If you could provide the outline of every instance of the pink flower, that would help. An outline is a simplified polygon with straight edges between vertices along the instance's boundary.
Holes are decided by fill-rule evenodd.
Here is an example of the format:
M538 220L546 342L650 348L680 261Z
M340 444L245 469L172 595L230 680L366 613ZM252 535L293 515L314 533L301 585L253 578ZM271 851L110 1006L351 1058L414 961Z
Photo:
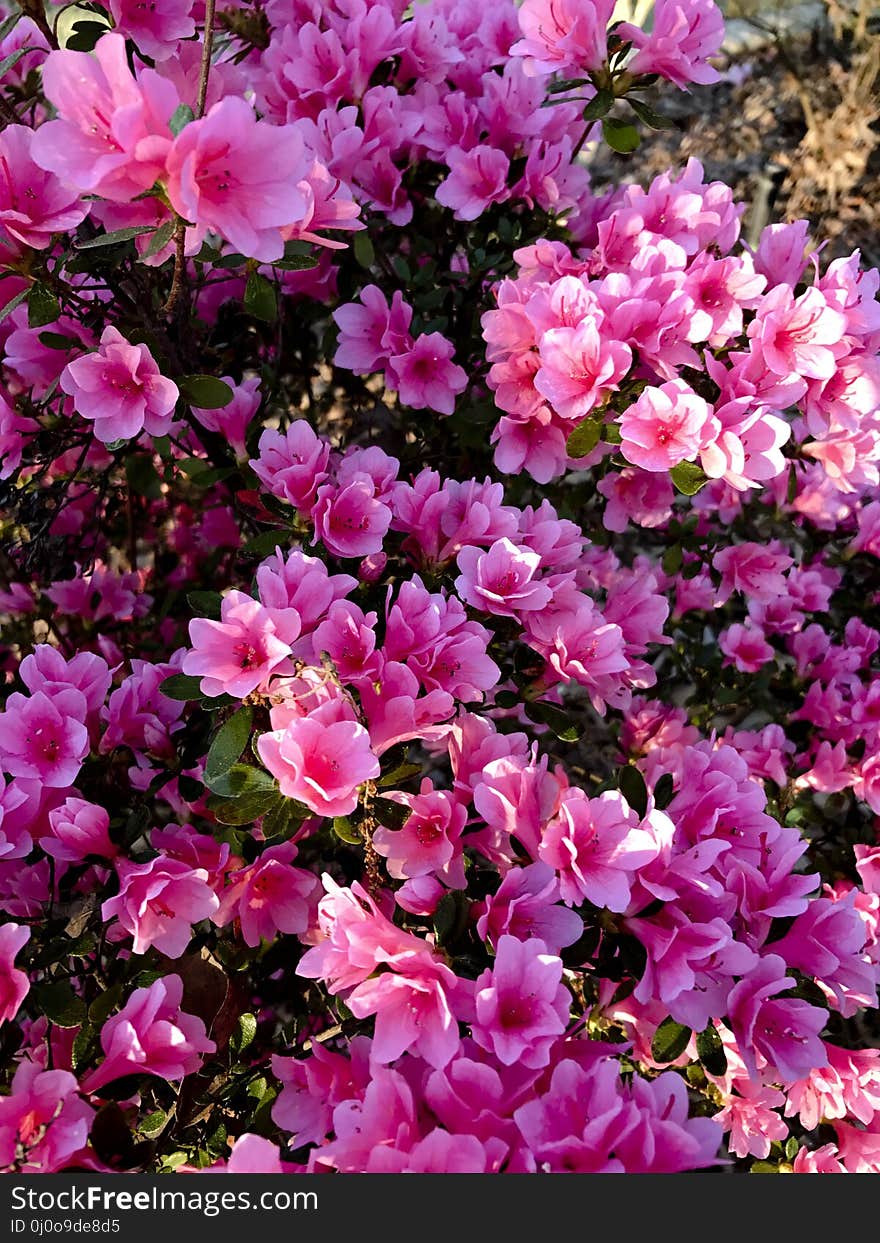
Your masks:
M639 817L616 791L608 791L591 800L577 788L563 793L558 813L546 826L539 850L539 858L557 871L562 899L568 906L579 905L585 898L597 906L620 912L626 910L635 873L659 854L659 845L651 833L639 827Z
M325 816L346 816L357 807L359 787L362 783L379 776L380 766L370 746L370 736L361 724L350 720L338 720L327 724L313 715L292 720L286 729L260 735L257 745L260 757L270 772L279 782L281 792L285 797L297 799L317 814Z
M360 304L355 302L343 304L333 312L333 318L339 328L338 345L334 360L337 365L360 375L367 375L384 367L390 358L411 347L412 341L409 331L413 313L411 306L404 301L400 291L395 289L390 306L379 286L367 285L359 292Z
M186 675L201 676L201 689L205 695L216 697L224 693L242 699L258 688L266 689L273 673L285 664L300 630L298 615L294 609L285 609L281 634L276 623L278 612L269 610L251 597L232 589L224 596L221 607L221 621L197 617L189 622L189 633L194 648L184 656L181 668Z
M381 826L374 831L372 841L376 852L387 859L388 873L396 879L418 878L436 873L450 878L452 864L457 861L455 887L464 887L465 883L462 862L461 835L467 819L467 809L444 791L434 790L429 779L425 779L418 795L397 795L398 799L411 809L403 828L395 831Z
M395 1061L410 1048L436 1070L445 1067L459 1050L460 1040L457 1022L449 998L463 986L452 970L425 950L414 950L391 960L391 969L364 981L346 997L346 1005L358 1019L376 1015L371 1056L375 1062L384 1065Z
M453 210L456 220L474 221L493 203L503 202L510 194L507 183L510 162L504 152L488 145L478 145L466 151L454 146L445 156L450 171L434 194L439 203Z
M314 505L318 488L326 479L330 445L316 434L307 421L297 418L283 434L270 428L261 434L258 446L258 458L250 461L250 465L264 486L271 494L305 512Z
M109 815L104 808L79 798L69 796L63 804L49 812L51 835L40 838L39 844L44 851L60 862L73 863L82 863L89 854L109 859L118 855L118 848L111 841L108 834Z
M86 698L76 689L70 688L52 694L51 698L41 690L28 697L14 692L7 700L4 711L0 716L0 769L14 776L33 778L52 788L65 788L73 783L89 750L89 734L83 722L86 712Z
M648 471L667 471L682 461L695 459L704 441L712 438L712 416L709 405L682 380L674 380L660 386L645 388L637 401L622 414L619 423L622 440L621 451L626 460Z
M235 918L239 918L243 940L248 946L257 947L262 939L270 941L279 933L299 936L309 928L321 887L318 878L308 871L291 866L297 851L292 842L266 849L252 865L229 874L227 888L221 893L219 910L212 920L221 928Z
M121 860L117 865L120 881L119 893L103 903L101 910L105 922L116 916L122 928L133 937L132 951L141 955L152 945L170 958L178 958L186 951L192 936L192 925L215 914L219 906L218 898L207 883L208 872L200 868L195 869L180 861L161 855L142 865Z
M105 1059L83 1082L83 1090L94 1093L113 1080L133 1074L151 1074L170 1082L177 1082L200 1069L204 1055L216 1051L216 1043L208 1038L203 1020L181 1011L183 983L179 975L169 974L153 982L149 987L135 989L122 1009L103 1024L100 1037Z
M330 551L340 557L364 557L381 551L383 539L391 523L392 511L377 494L375 482L367 473L359 473L344 483L323 485L319 488L311 516L315 526L315 534Z
M167 158L167 194L176 212L189 222L216 231L245 256L267 262L279 259L285 250L281 230L305 218L308 206L299 184L308 173L309 163L299 131L291 126L273 126L257 120L250 105L238 96L226 96L212 107L204 118L189 123L177 136Z
M561 418L574 420L583 418L603 402L629 370L632 360L631 350L626 344L610 339L594 318L586 318L576 327L551 328L541 336L539 351L541 365L534 377L535 388L547 399Z
M620 38L631 41L638 50L627 66L628 71L637 74L658 74L684 90L690 82L709 84L719 81L719 74L707 61L719 52L724 38L724 23L721 12L711 0L655 0L652 30L648 33L626 22L619 27Z
M155 61L163 61L174 56L178 42L183 39L188 39L195 33L196 27L192 16L193 0L151 0L148 6L138 0L110 0L110 9L116 29L135 43L140 51Z
M10 922L0 926L0 1024L13 1020L16 1016L30 986L27 974L14 966L14 959L31 937L31 929Z
M519 1064L536 1070L549 1064L553 1045L564 1032L569 1020L571 996L562 981L562 960L548 952L544 942L536 938L525 943L510 935L502 935L498 941L494 966L484 971L475 984L475 1021L471 1024L474 1042L493 1053L504 1066Z
M761 1058L769 1073L766 1077L776 1076L783 1082L791 1083L828 1063L827 1053L819 1034L827 1019L826 1011L796 999L775 997L794 987L794 980L785 974L786 964L779 955L767 954L752 972L732 988L728 1000L728 1017L741 1055L750 1074L757 1075L756 1056Z
M724 665L733 664L737 670L744 673L757 672L768 662L774 659L776 654L772 647L767 641L762 630L749 624L744 625L734 623L721 633L718 639L719 647L725 655Z
M525 0L517 15L523 37L510 48L510 55L525 57L524 70L525 74L543 76L556 72L589 72L599 69L607 56L607 31L615 6L615 0Z
M19 243L38 249L46 249L51 243L53 234L73 231L88 214L88 203L80 203L79 194L49 172L45 171L32 160L31 153L34 131L25 126L10 125L0 135L0 227Z
M527 548L518 546L505 537L494 542L487 552L470 545L460 549L457 560L461 574L455 581L456 590L466 602L483 611L499 616L515 617L520 612L544 608L551 601L553 593L550 587L535 578L541 567L541 556Z
M100 38L92 54L68 50L52 51L42 68L42 89L57 111L58 119L41 124L32 141L32 156L39 165L81 191L96 194L113 202L128 202L151 187L163 172L172 137L167 123L179 102L175 86L152 70L143 70L136 80L128 67L125 40L121 34L107 33Z
M558 880L552 868L545 863L537 862L521 868L515 867L508 872L497 891L485 899L485 913L480 916L477 925L478 936L496 946L502 935L508 934L526 943L536 938L545 943L549 953L558 953L562 948L575 943L583 933L583 921L577 913L558 904L560 895Z
M455 397L466 389L468 381L465 370L451 361L455 348L439 331L420 335L409 348L390 357L387 379L390 386L397 389L400 402L415 409L428 408L445 415L452 415L455 405Z
M176 384L161 375L158 366L145 345L131 345L115 328L107 326L102 334L98 351L81 356L68 364L61 375L60 387L73 398L74 407L83 417L94 421L95 436L105 444L133 438L145 429L151 435L162 436L169 430L179 392Z
M87 1145L94 1109L79 1097L79 1086L74 1075L64 1070L44 1070L35 1062L23 1060L13 1078L11 1095L0 1098L0 1166L6 1173L33 1174L48 1174L64 1169Z
M810 288L796 298L790 287L781 284L765 296L748 331L754 349L768 370L785 379L791 376L827 380L835 374L837 356L847 351L842 342L847 326L846 316L832 306L818 289Z

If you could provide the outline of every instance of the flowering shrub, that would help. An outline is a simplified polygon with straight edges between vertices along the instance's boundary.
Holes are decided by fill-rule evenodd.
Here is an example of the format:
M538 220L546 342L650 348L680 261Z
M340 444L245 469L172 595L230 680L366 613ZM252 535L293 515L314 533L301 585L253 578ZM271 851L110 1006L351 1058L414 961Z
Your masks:
M657 0L651 30L612 22L612 0L429 0L272 0L257 6L114 1L50 19L32 4L0 26L0 260L3 711L0 715L0 1160L7 1171L227 1169L275 1172L666 1172L718 1168L856 1172L880 1169L880 1068L871 1025L880 966L880 692L877 558L880 554L880 278L851 255L824 265L802 222L769 225L752 251L738 240L743 207L696 163L597 195L579 153L599 140L631 153L643 126L664 126L656 91L712 82L724 28L712 0Z

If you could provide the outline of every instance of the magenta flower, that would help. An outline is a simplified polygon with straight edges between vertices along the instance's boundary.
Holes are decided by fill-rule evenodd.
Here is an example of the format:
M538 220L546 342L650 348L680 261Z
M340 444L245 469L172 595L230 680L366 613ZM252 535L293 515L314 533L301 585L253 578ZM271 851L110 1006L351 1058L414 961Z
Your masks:
M754 673L774 658L776 654L772 646L768 643L762 630L758 627L747 624L734 623L718 635L718 644L725 657L724 665L733 664L738 671Z
M242 700L258 688L267 689L272 674L286 667L292 644L299 636L300 626L297 611L291 608L284 609L280 634L278 625L279 611L267 609L256 600L240 591L231 590L224 596L221 606L221 619L194 618L190 621L189 631L193 649L185 654L181 668L186 675L201 676L201 691L210 698L226 693Z
M486 145L478 145L467 151L455 146L445 156L450 172L439 186L434 196L440 204L453 210L455 218L464 221L474 221L493 203L502 202L511 195L508 185L509 160L502 150Z
M219 899L207 883L209 873L201 868L194 868L176 859L161 855L142 865L121 860L117 865L120 881L119 893L103 903L101 910L105 922L117 917L122 928L133 937L132 951L142 955L152 944L169 958L178 958L186 951L192 936L192 925L215 914L219 906Z
M597 906L622 913L629 903L634 874L658 855L660 848L653 834L639 827L639 818L619 793L609 790L592 800L576 788L563 793L557 816L546 826L539 850L539 858L557 871L562 899L569 906L578 905L585 899Z
M229 95L213 105L206 116L185 126L175 139L167 158L166 189L175 212L191 223L217 232L245 256L265 262L280 259L285 248L281 230L304 219L309 206L299 184L304 180L311 166L299 131L291 126L274 126L257 120L250 105L242 98Z
M390 387L396 388L401 403L414 409L430 409L444 415L452 415L455 405L455 398L466 389L468 381L466 371L452 361L454 350L452 343L438 331L421 335L402 352L390 357L387 378Z
M42 167L83 192L96 194L113 202L128 202L151 187L162 174L172 139L168 121L180 101L172 83L148 68L136 80L128 66L125 39L121 34L107 33L100 38L92 54L68 50L52 51L42 68L42 85L44 93L57 110L58 118L42 124L33 136L32 157Z
M549 603L553 595L551 587L537 580L536 575L540 572L542 561L540 554L528 548L518 546L505 537L494 542L487 551L469 545L460 550L457 560L461 574L455 581L455 588L464 600L476 608L494 615L514 617L519 613L542 609Z
M562 960L546 952L545 942L536 938L524 943L513 936L502 935L498 941L494 966L479 977L475 985L475 1020L472 1024L472 1037L477 1044L494 1054L503 1065L510 1066L518 1063L532 1069L540 1069L550 1062L551 1048L567 1027L572 998L562 981Z
M290 866L297 853L294 843L284 843L264 851L254 864L228 875L226 888L220 896L220 907L212 921L222 928L235 918L239 919L243 939L248 946L257 947L262 939L272 941L278 933L300 936L312 925L321 888L318 878L304 869Z
M398 880L422 877L437 873L447 878L447 883L456 882L455 887L465 887L462 857L461 836L467 817L467 809L444 791L434 789L426 778L418 795L396 796L410 808L410 814L401 830L392 830L380 826L373 834L373 845L378 854L386 858L389 874Z
M32 160L31 150L35 132L26 126L10 125L0 133L0 227L18 242L36 249L46 249L51 243L53 234L71 231L79 225L88 213L88 203L81 202L78 193L49 172L45 171Z
M63 804L49 812L50 835L40 838L40 847L59 862L80 863L89 855L96 855L107 859L115 857L119 850L111 841L108 834L109 816L106 810L98 805L76 797L68 797Z
M359 787L362 783L379 776L380 766L370 746L370 736L361 724L350 720L338 720L327 724L313 715L292 720L285 729L260 735L257 745L260 757L270 772L279 782L281 792L285 797L297 799L317 814L325 816L345 816L357 807Z
M437 1070L447 1065L459 1050L460 1044L458 1025L449 998L463 984L448 967L424 950L403 955L392 963L392 969L370 978L359 985L346 998L346 1005L357 1018L376 1016L371 1055L378 1064L387 1064L395 1061L410 1048Z
M193 8L193 0L151 0L148 5L139 0L110 0L110 9L116 29L136 44L139 51L155 61L163 61L174 56L178 42L192 37L196 28L191 12Z
M786 962L777 954L767 954L750 974L733 987L728 998L728 1017L742 1058L750 1074L757 1075L757 1057L766 1068L765 1078L774 1077L785 1083L791 1083L826 1065L828 1060L825 1046L819 1035L827 1020L827 1011L793 998L779 998L777 994L789 991L796 982L786 974Z
M149 987L135 989L122 1009L103 1024L100 1038L105 1057L100 1066L83 1080L83 1091L94 1093L114 1080L132 1074L149 1074L176 1083L200 1068L204 1055L216 1051L216 1043L207 1037L203 1020L181 1011L183 983L179 975L169 974L153 982Z
M89 734L83 722L86 712L86 701L81 692L71 687L49 695L39 690L28 698L19 693L10 694L0 718L0 768L13 776L33 778L52 788L65 788L76 780L82 761L89 752Z
M27 974L14 966L14 959L31 937L31 931L28 927L10 923L0 926L0 1025L15 1018L30 986Z
M44 1070L34 1061L22 1060L13 1078L11 1095L0 1098L0 1169L25 1174L47 1174L61 1170L73 1163L73 1158L86 1147L95 1110L79 1097L79 1086L74 1075L66 1070Z
M621 415L619 425L622 439L621 453L630 463L649 471L667 471L682 461L695 459L703 443L713 439L717 425L707 403L682 380L674 380L660 386L645 388L635 403Z
M655 0L652 30L648 33L628 23L623 23L617 31L623 39L631 41L638 52L627 65L628 71L637 74L659 74L683 90L692 82L705 85L719 81L719 74L707 61L720 51L724 37L724 22L721 12L711 0Z
M779 285L765 296L748 331L753 350L772 373L782 378L797 377L828 380L835 374L838 357L849 351L843 340L847 327L846 316L829 303L821 290L812 287L796 298L790 287Z
M107 326L102 334L98 351L78 357L66 366L60 377L61 388L72 397L75 410L86 419L94 420L95 436L106 444L135 437L143 430L154 436L164 435L170 428L179 391L175 383L161 375L158 366L145 345L131 345L115 328Z
M378 286L368 284L359 293L360 302L345 303L333 312L333 318L339 328L338 345L334 360L337 365L360 375L366 375L384 368L391 357L412 346L412 340L409 331L413 313L411 306L404 301L400 290L395 291L390 305Z

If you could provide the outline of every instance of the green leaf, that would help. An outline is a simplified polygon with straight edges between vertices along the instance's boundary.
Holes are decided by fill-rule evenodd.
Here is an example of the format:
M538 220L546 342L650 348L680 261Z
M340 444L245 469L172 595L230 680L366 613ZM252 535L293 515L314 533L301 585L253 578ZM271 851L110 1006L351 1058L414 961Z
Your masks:
M161 495L161 482L150 455L145 453L129 455L125 461L125 472L130 491L135 494L150 500L157 500Z
M641 121L652 129L659 130L666 130L678 128L672 119L657 112L648 105L632 97L627 97L627 102Z
M674 796L674 780L672 774L668 773L663 773L655 784L653 792L654 802L655 806L660 810L665 810L671 802Z
M154 232L154 226L129 226L107 233L101 234L100 236L75 243L75 247L78 251L95 249L123 243L145 234Z
M653 1037L651 1049L653 1059L661 1064L675 1061L684 1052L691 1037L692 1032L690 1028L674 1021L671 1017L667 1017L657 1029Z
M97 1045L97 1031L88 1023L83 1023L74 1041L71 1052L72 1070L77 1071L89 1060Z
M334 817L333 824L333 830L337 837L348 844L357 845L363 844L363 839L361 835L348 817L344 816Z
M547 726L556 737L565 742L573 742L577 741L581 733L577 725L573 723L567 710L559 706L542 701L527 701L525 705L526 716L532 721Z
M375 260L375 252L373 244L367 232L358 232L355 236L353 244L353 250L356 261L363 267L368 269L371 268Z
M19 10L4 19L0 25L0 43L7 38L23 15L23 11Z
M319 266L319 261L317 257L313 255L306 256L290 256L273 262L272 266L283 271L302 271L311 270Z
M677 490L684 495L693 496L708 482L708 478L699 465L691 462L683 461L674 466L670 473L671 480Z
M169 220L156 229L146 249L141 256L143 260L150 258L159 253L172 239L175 232L176 222L173 220Z
M149 1138L157 1137L165 1127L167 1120L167 1114L161 1110L156 1110L147 1115L139 1122L138 1131Z
M28 297L30 291L29 287L21 290L8 301L0 310L0 322L10 314Z
M218 778L213 791L225 798L237 799L246 795L279 793L273 777L263 769L247 763L234 763L222 777Z
M193 109L185 104L181 103L174 111L169 119L168 125L172 133L175 137L192 121L196 118Z
M699 1059L707 1073L717 1077L723 1076L727 1069L727 1056L719 1034L714 1024L710 1022L704 1030L697 1034L696 1041L697 1052Z
M255 1037L257 1029L257 1020L253 1013L244 1013L239 1016L237 1026L230 1038L229 1044L233 1053L238 1057L251 1044Z
M217 409L225 407L233 400L234 394L233 389L221 379L208 375L187 375L178 380L178 387L182 396L194 407L202 409Z
M422 772L423 768L422 764L405 762L399 765L380 779L378 783L380 788L387 788L397 786L401 784L409 778Z
M602 87L587 104L582 113L582 119L586 122L596 121L606 116L615 102L615 95L609 90Z
M212 591L195 591L187 594L187 603L196 614L218 621L221 617L222 597L219 593Z
M100 1026L110 1015L122 1000L123 989L121 984L115 984L97 997L91 1004L88 1012L90 1022L96 1026Z
M797 471L795 463L792 463L790 468L786 494L787 503L791 506L797 497L798 485Z
M433 917L433 924L437 943L443 945L450 937L458 921L458 910L454 893L450 892L445 894L436 907Z
M613 150L621 154L628 154L632 152L639 146L640 136L636 127L616 118L606 117L602 122L603 136L608 146Z
M8 55L0 61L0 79L16 64L26 55L35 49L30 45L26 45L16 50Z
M579 458L585 456L591 452L599 442L604 421L601 415L589 417L577 426L568 437L566 443L566 451L570 458Z
M263 818L261 828L265 839L278 839L285 840L297 830L304 820L315 815L312 811L296 800L284 798L277 806L272 808Z
M60 305L55 295L43 284L36 282L31 287L27 297L28 319L29 328L37 328L57 321L61 313Z
M160 692L169 699L180 701L192 701L204 698L201 688L201 677L186 675L177 673L165 678L159 685Z
M648 801L648 793L644 778L640 770L631 763L622 767L618 773L618 788L630 806L640 818L645 817Z
M681 568L683 560L683 551L680 543L675 543L664 552L661 563L664 573L671 576L677 574Z
M244 308L247 313L266 322L273 322L277 316L277 300L275 288L267 279L256 271L251 271L248 277L244 297Z
M50 1021L60 1027L69 1028L80 1026L86 1018L87 1010L85 1002L75 994L69 982L61 981L38 985L33 988L30 996L41 1014L45 1015Z
M779 1174L778 1165L767 1161L755 1161L751 1166L749 1170L749 1174Z
M392 799L380 797L373 800L372 809L383 826L392 829L400 829L405 825L411 814L411 808L405 804Z
M795 1136L791 1136L787 1141L784 1149L787 1160L792 1161L797 1155L800 1145L798 1140Z
M38 338L42 344L51 349L67 351L80 346L80 342L74 338L66 335L49 331L38 333Z
M213 739L206 757L204 779L207 786L217 792L215 784L222 779L237 761L246 747L250 737L253 715L253 709L249 706L243 706L222 724Z
M209 808L220 823L233 826L250 825L274 809L282 797L275 783L269 778L269 787L265 789L254 789L234 798L213 797L208 800ZM253 769L254 772L262 771Z
M247 542L241 550L241 554L261 559L272 555L278 547L284 548L290 541L290 533L281 528L275 528L271 530L262 532Z

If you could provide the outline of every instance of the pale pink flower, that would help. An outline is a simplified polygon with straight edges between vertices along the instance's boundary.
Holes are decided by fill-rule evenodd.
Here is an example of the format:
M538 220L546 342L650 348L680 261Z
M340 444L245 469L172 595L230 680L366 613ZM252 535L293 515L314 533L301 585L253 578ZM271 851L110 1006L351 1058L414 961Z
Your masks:
M73 398L74 407L81 416L94 421L94 433L105 444L136 437L143 429L155 436L164 435L170 428L179 391L176 384L162 375L147 346L130 344L115 328L109 326L103 330L98 350L75 359L66 366L60 377L61 388Z
M614 0L529 0L525 0L517 14L523 38L511 46L510 55L524 57L524 70L527 75L545 76L555 72L589 72L599 69L607 56L607 29L615 8Z
M38 1063L25 1059L19 1065L13 1078L11 1094L0 1099L0 1166L5 1172L28 1175L54 1173L72 1164L72 1159L86 1147L95 1110L79 1097L79 1086L74 1075L66 1070L43 1070Z
M254 863L228 875L226 889L220 894L220 908L212 920L221 928L236 918L240 921L242 937L247 945L257 947L262 939L270 942L279 933L299 936L307 930L312 922L321 888L318 878L304 869L291 866L297 852L294 844L287 842L264 851Z
M585 898L596 906L622 913L628 905L635 872L659 855L660 846L652 833L640 827L639 817L617 791L608 791L591 800L580 789L569 789L562 794L558 813L546 826L539 849L539 858L555 869L558 875L562 900L569 906L579 905Z
M337 484L327 483L318 488L317 495L311 514L317 536L329 551L340 557L363 557L380 552L392 518L392 509L378 496L375 481L367 473L358 473L353 478Z
M298 614L291 608L285 609L279 634L279 611L267 609L256 600L240 591L232 590L223 597L220 621L206 618L195 618L190 621L189 631L193 649L185 654L181 668L186 675L201 676L201 689L204 694L213 697L226 693L242 699L258 688L266 689L274 672L285 666L300 629Z
M94 1093L115 1079L134 1074L150 1074L171 1082L178 1082L201 1067L204 1055L216 1051L216 1043L207 1037L204 1021L181 1010L183 983L179 975L169 974L153 982L149 987L135 989L122 1009L106 1021L101 1030L100 1038L105 1057L100 1066L83 1080L83 1090Z
M539 351L541 364L534 378L535 389L550 402L559 417L572 420L581 419L602 403L628 371L632 361L632 352L626 344L610 339L594 318L586 318L576 327L552 328L541 337Z
M289 425L284 433L268 428L261 434L258 446L258 458L250 460L249 464L266 489L272 494L303 511L309 511L314 504L318 487L326 480L330 448L329 444L318 436L306 420L298 419Z
M118 854L118 847L113 844L108 835L109 813L98 805L76 797L69 797L58 807L49 812L50 835L40 838L39 844L44 851L60 862L71 863L81 863L89 854L109 859Z
M627 461L648 471L667 471L683 461L695 459L704 442L713 438L713 416L707 403L682 380L672 380L658 387L646 387L635 403L621 415L619 423L622 440L621 452Z
M204 118L190 122L176 137L167 159L166 189L174 210L190 223L216 231L245 256L267 262L280 259L285 248L281 230L305 218L308 205L299 184L308 173L309 163L300 131L292 126L274 126L256 119L252 107L242 98L229 95L213 105Z
M688 83L709 84L719 81L719 73L707 62L720 51L724 37L724 22L721 12L711 0L655 0L651 32L646 32L626 22L619 27L620 37L632 42L637 51L627 66L628 71L637 74L657 74L672 82L681 89L687 89Z
M14 959L31 937L31 928L13 923L6 923L0 927L0 1024L13 1020L16 1016L30 986L27 974L14 966Z
M193 868L184 862L160 855L143 865L121 860L117 865L120 881L119 893L103 903L101 910L105 922L117 917L121 926L133 939L132 951L142 955L152 945L170 958L178 958L186 951L192 936L192 926L206 918L212 917L219 907L219 900L208 884L208 872L201 868Z
M92 54L68 49L50 52L42 67L42 89L59 116L39 126L32 143L32 156L38 164L82 192L91 193L114 202L128 202L151 187L162 174L172 139L168 121L180 101L172 84L148 68L135 78L128 67L124 36L110 32L100 38Z
M494 615L515 617L518 613L544 608L553 597L552 588L537 578L541 568L541 558L538 553L515 544L506 537L494 542L487 551L469 545L461 549L457 558L460 575L455 581L456 590L463 599L474 607Z
M357 807L360 784L379 775L380 765L370 746L370 736L361 724L351 720L337 720L327 724L314 715L291 720L285 729L260 735L257 744L261 760L279 783L281 792L285 797L297 799L317 814L327 816L346 816Z
M796 298L790 286L779 285L763 298L754 320L747 329L753 348L767 368L776 375L785 378L791 376L828 380L835 373L837 357L848 350L842 342L847 329L846 316L830 304L820 290L812 287Z

